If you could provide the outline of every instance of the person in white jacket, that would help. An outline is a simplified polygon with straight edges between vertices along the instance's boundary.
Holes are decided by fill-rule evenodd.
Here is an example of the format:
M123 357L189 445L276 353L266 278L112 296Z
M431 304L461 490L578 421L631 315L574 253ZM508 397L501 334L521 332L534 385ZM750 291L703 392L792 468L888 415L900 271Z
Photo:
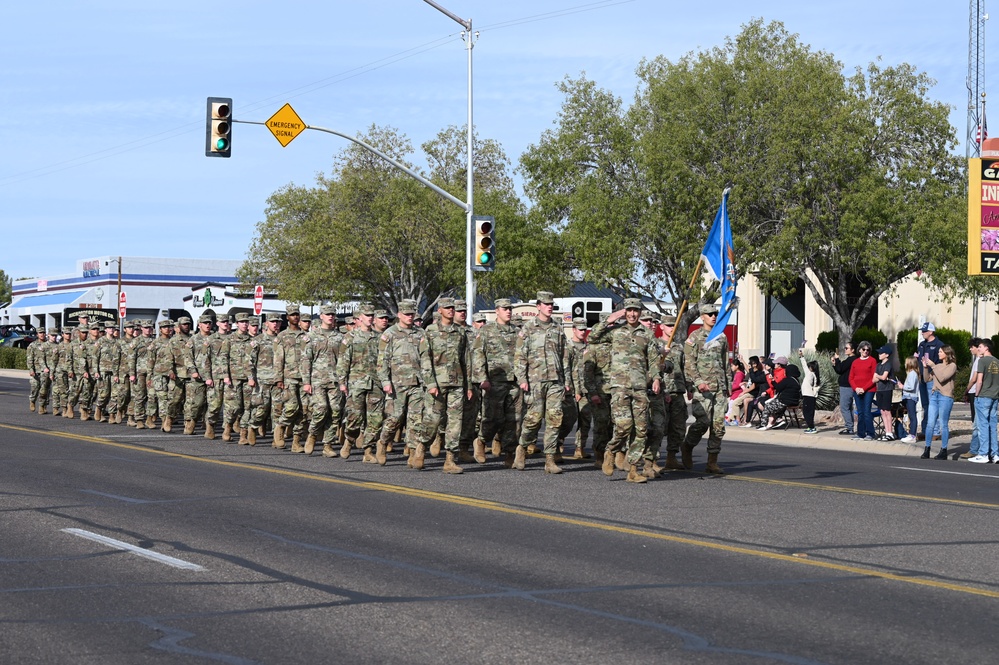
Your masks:
M814 419L816 408L816 400L820 384L819 367L817 360L802 362L803 372L801 387L802 400L801 404L802 412L806 425L805 434L816 434L818 430L815 426ZM799 350L799 357L803 356Z

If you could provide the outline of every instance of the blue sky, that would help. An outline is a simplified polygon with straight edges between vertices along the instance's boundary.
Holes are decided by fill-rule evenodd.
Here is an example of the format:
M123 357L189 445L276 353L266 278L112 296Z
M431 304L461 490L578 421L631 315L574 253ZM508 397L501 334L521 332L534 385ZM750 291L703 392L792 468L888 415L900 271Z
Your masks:
M448 125L466 122L466 54L458 25L421 0L242 2L91 0L87 2L40 0L32 3L5 3L0 37L0 268L13 278L72 273L75 259L110 255L244 259L268 196L286 184L312 185L316 173L329 171L333 155L346 146L344 139L307 131L284 149L263 126L235 125L231 159L204 157L205 97L232 96L236 119L264 121L288 101L306 122L354 135L374 124L398 128L417 147ZM881 56L883 64L910 63L939 81L931 95L954 107L951 118L959 137L965 135L968 5L964 0L841 0L831 3L804 3L799 0L684 2L672 0L491 0L439 0L481 32L473 54L475 123L479 136L499 140L513 162L555 121L562 99L554 85L566 76L586 75L628 102L635 92L635 69L642 58L671 57L719 45L753 17L781 21L811 47L833 53L848 72Z

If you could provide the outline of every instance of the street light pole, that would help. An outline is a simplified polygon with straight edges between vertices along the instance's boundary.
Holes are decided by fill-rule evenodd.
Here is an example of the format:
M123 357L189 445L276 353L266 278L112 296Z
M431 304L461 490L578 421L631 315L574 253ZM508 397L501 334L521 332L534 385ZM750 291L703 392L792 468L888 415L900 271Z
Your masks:
M466 43L467 57L467 128L466 206L466 300L472 312L474 312L476 297L474 275L472 267L473 258L474 230L473 217L474 213L473 196L473 103L472 52L476 35L472 29L472 20L461 18L432 0L423 0L428 4L453 20L463 27L462 37Z

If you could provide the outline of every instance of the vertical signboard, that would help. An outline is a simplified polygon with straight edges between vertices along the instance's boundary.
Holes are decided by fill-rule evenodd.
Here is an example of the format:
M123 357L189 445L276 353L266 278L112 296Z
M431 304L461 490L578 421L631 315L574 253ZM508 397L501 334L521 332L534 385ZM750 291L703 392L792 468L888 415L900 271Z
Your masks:
M969 159L968 234L968 275L999 274L999 158Z

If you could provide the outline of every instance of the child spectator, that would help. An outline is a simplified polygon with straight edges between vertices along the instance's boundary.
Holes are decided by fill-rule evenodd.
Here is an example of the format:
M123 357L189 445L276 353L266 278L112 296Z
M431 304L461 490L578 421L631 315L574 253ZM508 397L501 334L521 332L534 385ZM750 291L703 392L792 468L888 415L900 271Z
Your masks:
M919 399L918 388L918 360L913 356L909 356L905 362L906 377L904 383L900 383L902 390L902 403L907 411L909 423L908 435L900 441L911 444L917 440L916 436L919 423L917 417L917 404ZM923 460L929 458L929 451L928 446L922 456Z
M746 378L745 367L739 358L733 357L730 362L733 378L729 400L728 412L725 417L726 425L733 426L739 426L739 410L738 405L742 403L738 401L745 389L744 384Z
M816 407L816 400L820 384L819 367L817 360L811 360L803 364L804 372L804 376L801 385L801 403L802 413L806 425L805 434L816 434L818 430L815 428L814 418Z

